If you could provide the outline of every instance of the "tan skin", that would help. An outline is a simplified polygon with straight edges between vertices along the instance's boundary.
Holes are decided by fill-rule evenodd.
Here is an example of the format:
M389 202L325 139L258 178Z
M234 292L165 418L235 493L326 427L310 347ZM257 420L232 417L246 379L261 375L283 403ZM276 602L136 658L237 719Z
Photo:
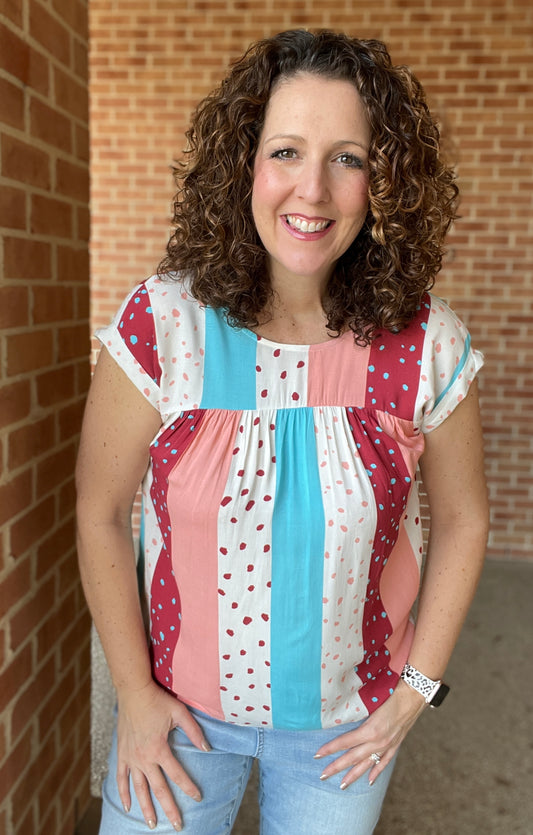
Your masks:
M172 753L167 741L170 730L179 725L197 748L208 749L208 743L186 706L152 680L146 635L139 602L131 526L132 503L148 465L150 444L161 427L160 415L137 390L104 348L100 354L86 408L77 469L79 559L84 589L109 664L118 699L118 787L125 809L131 805L129 775L148 826L154 828L156 820L152 797L156 796L170 822L179 830L183 821L166 779L199 801L201 795ZM488 525L488 513L477 389L475 382L466 398L440 426L426 435L421 467L431 509L431 535L410 663L433 679L442 677L474 594L483 563ZM321 304L332 262L324 266L323 251L316 260L321 269L311 270L308 251L300 263L292 251L281 248L271 263L271 278L275 293L273 305L264 315L257 333L280 342L310 344L330 339ZM290 160L288 178L294 178L294 188L281 187L282 209L312 217L340 218L344 198L336 189L348 178L358 181L365 174L359 169L338 173L338 132L329 112L322 132L310 110L304 107L296 135L304 140ZM356 730L340 736L317 751L317 756L340 755L323 770L323 780L342 772L344 788L367 772L371 782L379 776L426 705L421 696L401 680L392 696ZM344 127L340 138L365 145L365 128L359 124L357 136L346 136ZM309 86L312 102L334 99L332 87L318 98ZM346 89L337 90L342 118L346 112ZM283 120L273 95L269 114ZM379 753L382 762L374 766L370 754ZM307 274L293 268L305 262ZM267 136L270 125L267 117L263 136Z

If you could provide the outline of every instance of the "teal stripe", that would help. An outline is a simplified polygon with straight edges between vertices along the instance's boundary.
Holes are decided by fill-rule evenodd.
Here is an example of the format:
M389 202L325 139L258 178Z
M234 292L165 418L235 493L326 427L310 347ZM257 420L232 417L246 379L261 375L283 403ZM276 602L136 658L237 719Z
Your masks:
M278 410L275 433L276 457L276 490L272 526L271 647L271 689L273 725L281 729L321 728L321 651L324 542L325 521L317 460L313 412L311 408Z
M471 341L469 333L466 338L464 350L460 361L456 367L449 383L436 399L433 408L434 410L445 397L456 381L463 370L467 362L470 353Z
M227 324L223 311L205 308L205 345L203 394L200 409L211 409L243 410L256 408L256 353L257 341Z

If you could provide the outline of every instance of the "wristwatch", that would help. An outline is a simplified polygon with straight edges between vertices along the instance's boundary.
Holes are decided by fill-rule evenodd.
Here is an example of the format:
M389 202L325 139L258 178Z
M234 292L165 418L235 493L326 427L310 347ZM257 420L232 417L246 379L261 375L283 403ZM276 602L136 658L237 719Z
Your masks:
M401 678L411 687L423 696L427 704L431 707L435 708L441 705L451 688L440 680L433 680L429 678L408 663L406 663L401 674Z

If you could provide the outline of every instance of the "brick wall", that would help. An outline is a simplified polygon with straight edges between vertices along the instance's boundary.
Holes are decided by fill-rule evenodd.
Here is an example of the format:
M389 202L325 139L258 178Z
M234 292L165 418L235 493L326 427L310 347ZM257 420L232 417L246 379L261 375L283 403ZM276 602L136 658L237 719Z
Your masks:
M504 558L530 558L533 544L533 440L529 425L533 404L533 342L528 335L533 321L532 233L533 39L533 8L529 0L384 0L380 3L327 0L317 4L300 0L117 0L111 5L105 0L90 0L91 51L93 218L92 261L93 325L107 321L130 286L154 270L166 241L172 183L167 164L182 151L184 131L195 103L220 79L230 60L239 55L250 41L289 27L329 27L363 37L379 37L387 42L396 63L408 63L424 82L434 111L440 116L449 150L457 163L463 195L462 218L450 240L448 260L436 290L453 305L469 325L476 345L485 351L487 363L481 382L489 482L492 502L492 529L489 554Z
M0 5L0 331L0 537L0 833L71 835L89 800L89 623L78 577L75 552L73 472L81 414L89 380L89 217L87 51L87 0L1 0Z

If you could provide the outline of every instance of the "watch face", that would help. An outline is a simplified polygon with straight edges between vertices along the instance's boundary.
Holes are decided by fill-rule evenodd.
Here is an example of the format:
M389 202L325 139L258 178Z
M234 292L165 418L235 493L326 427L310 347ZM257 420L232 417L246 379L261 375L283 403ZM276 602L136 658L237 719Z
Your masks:
M433 697L430 703L430 707L436 707L440 706L449 692L450 687L442 682L439 688Z

